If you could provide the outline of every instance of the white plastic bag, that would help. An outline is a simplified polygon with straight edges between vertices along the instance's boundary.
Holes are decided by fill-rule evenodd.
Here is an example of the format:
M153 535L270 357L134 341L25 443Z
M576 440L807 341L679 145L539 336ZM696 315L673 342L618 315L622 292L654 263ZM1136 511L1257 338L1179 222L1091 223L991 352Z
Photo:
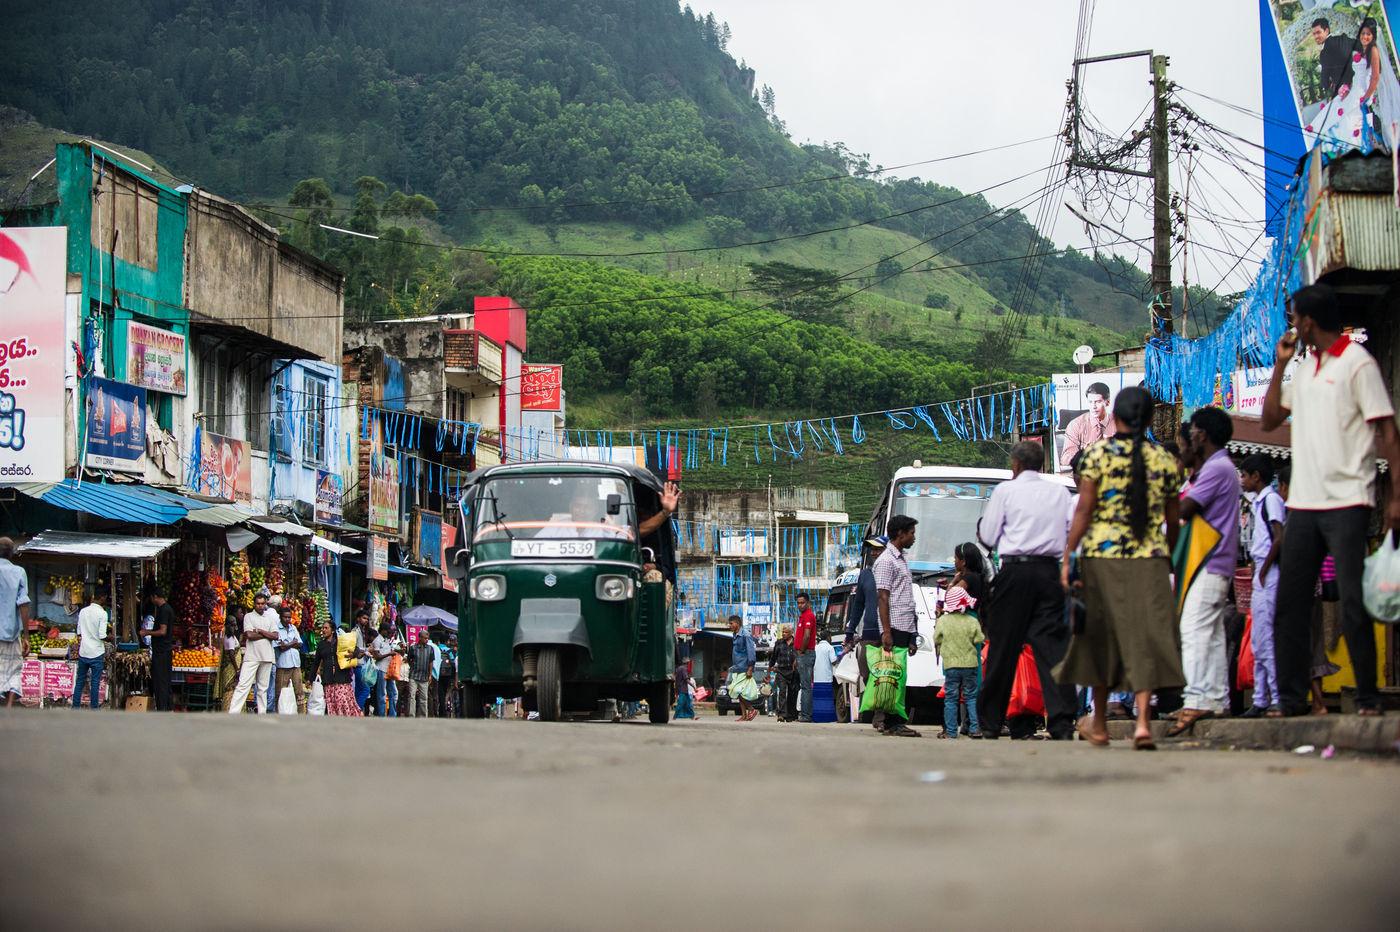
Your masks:
M309 715L318 716L326 715L326 704L324 696L324 688L321 680L318 676L313 682L308 700L307 709Z
M1386 534L1376 552L1367 558L1364 565L1362 585L1364 604L1367 611L1376 621L1393 623L1400 620L1400 549L1396 544L1397 533L1392 531Z
M290 683L282 689L278 696L277 705L277 714L297 715L297 703L295 693Z

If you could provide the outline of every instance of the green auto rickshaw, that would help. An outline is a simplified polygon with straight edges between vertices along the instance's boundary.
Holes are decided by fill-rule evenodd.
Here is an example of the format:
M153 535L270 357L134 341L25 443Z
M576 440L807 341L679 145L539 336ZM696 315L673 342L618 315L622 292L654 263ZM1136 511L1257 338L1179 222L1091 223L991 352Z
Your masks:
M459 582L459 676L467 717L482 717L484 698L521 696L524 707L550 722L567 712L594 711L599 700L646 701L652 723L669 721L674 670L674 532L662 505L663 483L652 472L632 465L578 461L545 461L497 465L469 475L461 500L462 528L450 571Z

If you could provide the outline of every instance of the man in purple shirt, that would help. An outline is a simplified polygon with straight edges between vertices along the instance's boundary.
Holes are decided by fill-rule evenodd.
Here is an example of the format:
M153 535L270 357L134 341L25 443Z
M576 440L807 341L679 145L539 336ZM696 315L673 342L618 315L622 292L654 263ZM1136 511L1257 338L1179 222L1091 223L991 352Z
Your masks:
M1180 516L1185 524L1199 514L1222 537L1188 588L1180 619L1182 659L1187 685L1183 693L1183 707L1168 737L1188 731L1196 722L1225 711L1229 698L1228 661L1224 620L1229 588L1238 561L1241 488L1238 474L1225 448L1233 433L1229 416L1218 407L1206 407L1196 410L1189 420L1191 442L1202 464L1180 504Z
M1064 621L1065 594L1061 587L1059 559L1067 539L1067 489L1039 475L1045 460L1045 447L1033 441L1022 441L1011 448L1012 480L1001 483L993 490L977 531L983 543L997 553L1001 565L991 587L982 619L988 643L985 677L977 703L983 738L996 739L1001 732L1023 646L1029 643L1039 675L1046 708L1047 729L1054 740L1073 739L1076 705L1074 685L1058 685L1050 670L1064 659L1071 635Z

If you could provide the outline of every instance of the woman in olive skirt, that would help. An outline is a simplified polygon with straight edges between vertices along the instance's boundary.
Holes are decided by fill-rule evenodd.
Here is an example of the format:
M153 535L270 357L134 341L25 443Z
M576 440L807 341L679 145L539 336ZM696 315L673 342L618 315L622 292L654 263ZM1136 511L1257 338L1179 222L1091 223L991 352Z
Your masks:
M1109 691L1126 689L1135 693L1137 718L1133 741L1135 749L1156 749L1150 732L1151 696L1155 690L1184 686L1169 557L1178 532L1177 464L1171 455L1145 438L1154 405L1147 391L1132 386L1121 391L1114 404L1117 435L1087 448L1078 472L1079 502L1073 517L1062 565L1062 583L1069 589L1070 556L1082 542L1081 575L1086 612L1083 630L1075 632L1065 659L1054 671L1058 682L1091 686L1094 700L1093 714L1079 721L1079 734L1094 746L1107 746L1106 709Z

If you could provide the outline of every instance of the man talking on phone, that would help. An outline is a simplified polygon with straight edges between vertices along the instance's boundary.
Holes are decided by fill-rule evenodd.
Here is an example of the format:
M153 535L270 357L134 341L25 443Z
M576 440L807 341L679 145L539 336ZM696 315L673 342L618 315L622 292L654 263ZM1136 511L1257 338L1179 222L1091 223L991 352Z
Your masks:
M1291 416L1292 480L1287 504L1289 513L1282 547L1274 636L1279 697L1285 716L1309 713L1310 621L1316 581L1325 556L1332 554L1341 601L1342 629L1355 674L1357 715L1378 716L1382 713L1376 681L1377 653L1373 627L1363 604L1361 581L1370 515L1376 501L1377 455L1388 460L1391 477L1400 475L1400 442L1392 404L1375 358L1343 334L1342 308L1333 289L1317 283L1293 293L1288 306L1290 329L1278 342L1274 370L1264 400L1260 426L1270 432ZM1400 500L1392 489L1383 520L1387 531L1400 528ZM1301 342L1310 356L1300 362L1289 385L1282 379Z

